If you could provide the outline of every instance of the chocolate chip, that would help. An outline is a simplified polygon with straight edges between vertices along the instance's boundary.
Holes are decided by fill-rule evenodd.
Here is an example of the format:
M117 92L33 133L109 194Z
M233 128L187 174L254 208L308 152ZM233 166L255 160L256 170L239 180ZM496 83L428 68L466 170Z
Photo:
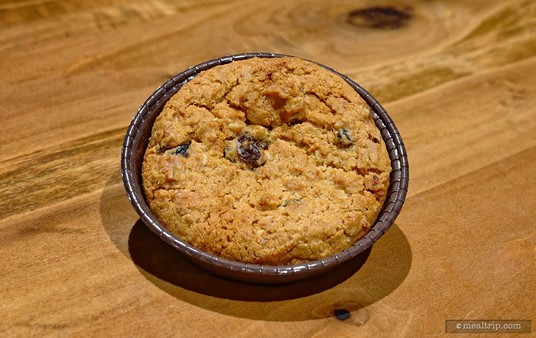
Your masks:
M262 164L260 162L262 155L261 149L267 149L268 146L264 143L258 140L249 134L243 134L237 139L238 143L237 152L239 159L254 168L258 167Z
M341 147L345 147L343 148L350 147L353 143L353 142L350 135L350 130L343 128L344 129L340 129L337 133L337 137L338 145Z
M181 155L184 157L188 157L188 152L191 142L192 141L188 141L187 143L182 144L177 147L173 149L171 149L171 153L175 155Z

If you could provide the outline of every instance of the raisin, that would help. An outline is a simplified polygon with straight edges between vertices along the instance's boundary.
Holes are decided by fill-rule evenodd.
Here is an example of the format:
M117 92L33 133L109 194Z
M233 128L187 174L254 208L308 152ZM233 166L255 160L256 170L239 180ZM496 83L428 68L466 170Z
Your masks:
M248 134L243 134L237 139L238 143L237 152L239 159L254 168L258 168L261 164L260 162L262 155L261 149L266 150L268 146L264 143L258 140L252 136Z
M337 133L337 137L338 145L345 148L348 147L352 146L353 142L350 135L350 130L343 128L344 129L340 129Z
M188 157L188 150L191 143L191 141L188 142L183 144L182 144L175 148L171 150L171 153L175 155L181 155L185 157Z

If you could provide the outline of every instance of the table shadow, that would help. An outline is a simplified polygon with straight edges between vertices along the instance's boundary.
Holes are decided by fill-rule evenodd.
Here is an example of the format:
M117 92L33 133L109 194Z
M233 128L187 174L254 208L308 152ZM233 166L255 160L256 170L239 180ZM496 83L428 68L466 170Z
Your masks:
M217 276L195 265L152 232L138 219L133 222L133 209L120 182L120 176L113 175L103 191L101 199L101 215L103 224L111 240L121 252L130 258L144 277L159 288L176 298L202 308L238 317L263 320L282 321L296 321L330 317L335 316L335 310L343 310L351 313L367 307L388 295L403 282L410 270L412 258L411 248L406 236L395 223L389 230L373 247L362 254L321 275L300 281L281 285L265 285L240 282ZM269 305L275 303L279 304L277 312Z
M362 267L370 254L370 250L340 265L324 274L300 281L279 285L265 285L236 281L215 275L193 263L163 241L139 220L134 225L130 233L128 244L130 256L137 267L154 276L169 283L198 293L221 298L244 301L278 301L298 298L311 295L333 287L347 279Z

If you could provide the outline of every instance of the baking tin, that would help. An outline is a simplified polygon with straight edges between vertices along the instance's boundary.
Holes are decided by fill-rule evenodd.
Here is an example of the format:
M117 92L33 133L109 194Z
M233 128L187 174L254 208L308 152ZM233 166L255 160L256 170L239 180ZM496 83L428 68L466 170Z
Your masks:
M268 53L247 53L222 57L205 62L190 68L171 78L161 86L141 105L129 126L124 140L121 163L123 181L130 201L144 223L165 242L194 262L217 275L240 281L267 284L278 284L292 282L311 277L328 271L338 265L362 253L369 248L386 232L396 219L404 203L408 188L409 176L409 169L406 151L401 136L392 120L383 107L362 87L347 77L330 68L320 65L341 77L367 102L376 125L380 130L391 160L392 170L387 197L382 210L369 232L349 248L326 258L296 265L274 266L242 263L219 257L201 250L177 238L162 225L151 212L145 199L142 188L141 169L143 158L155 119L159 115L168 99L172 96L186 83L201 72L215 66L254 57L265 58L289 57L287 55Z

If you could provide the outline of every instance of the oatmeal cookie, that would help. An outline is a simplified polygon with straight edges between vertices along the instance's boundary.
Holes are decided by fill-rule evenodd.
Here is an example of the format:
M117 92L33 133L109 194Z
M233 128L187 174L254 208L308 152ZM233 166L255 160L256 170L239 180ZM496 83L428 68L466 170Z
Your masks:
M380 212L387 193L391 168L389 156L379 131L374 123L368 106L355 90L340 77L314 63L293 57L253 58L214 67L202 72L187 83L169 100L155 122L143 162L142 176L145 195L151 210L161 223L179 238L207 252L241 262L274 265L294 264L324 258L349 247L368 231Z

